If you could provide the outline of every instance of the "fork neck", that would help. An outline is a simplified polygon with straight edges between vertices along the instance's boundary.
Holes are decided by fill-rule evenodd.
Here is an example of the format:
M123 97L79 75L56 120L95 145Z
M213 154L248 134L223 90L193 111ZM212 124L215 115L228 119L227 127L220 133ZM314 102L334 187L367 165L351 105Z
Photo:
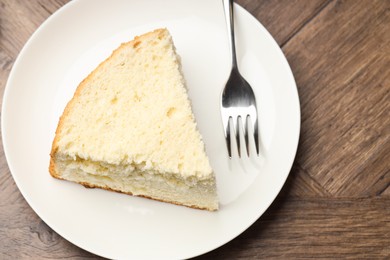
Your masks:
M223 2L225 13L225 20L227 25L229 42L230 43L230 47L232 58L232 69L238 69L237 63L236 52L235 42L234 23L234 22L233 1L234 0L223 0Z

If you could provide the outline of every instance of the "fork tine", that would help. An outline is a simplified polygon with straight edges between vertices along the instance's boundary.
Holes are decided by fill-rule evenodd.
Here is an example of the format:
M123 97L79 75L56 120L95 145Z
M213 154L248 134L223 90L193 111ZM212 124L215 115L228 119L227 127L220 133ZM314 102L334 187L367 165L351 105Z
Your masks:
M240 131L241 127L240 120L242 123L241 119L242 119L240 115L239 117L238 115L235 129L236 133L236 140L238 152L238 155L241 159L241 148L240 135Z
M226 124L225 125L225 138L228 151L229 158L233 157L232 156L231 147L231 137L230 132L231 118L233 117L229 117Z
M254 125L254 136L255 144L256 148L257 156L259 156L259 142L258 127L258 121L257 117L256 117Z
M245 125L245 131L244 129L245 138L246 148L248 157L250 156L249 147L249 132L248 132L250 121L250 115L248 115L246 116Z

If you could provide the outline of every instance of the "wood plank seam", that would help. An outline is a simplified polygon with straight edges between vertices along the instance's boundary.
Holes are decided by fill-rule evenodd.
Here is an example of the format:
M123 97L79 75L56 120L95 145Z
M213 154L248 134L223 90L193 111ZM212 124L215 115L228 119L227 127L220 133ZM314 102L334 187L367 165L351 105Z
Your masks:
M299 26L280 44L280 48L282 48L297 34L306 26L316 17L327 7L328 7L333 0L329 0L325 2L310 16L310 17Z
M382 195L386 189L390 187L390 183L388 183L387 186L386 186L381 190L378 191L376 195L377 196L379 197L382 196ZM390 175L390 171L388 172L383 176L382 176L380 180L383 178L384 178L385 175Z
M311 181L317 185L317 187L321 188L321 190L323 194L320 194L323 196L324 193L328 198L328 196L330 197L333 195L324 187L314 178L310 174L299 162L296 162L296 167L300 169Z
M48 9L45 5L39 2L38 1L39 6L48 13L48 16L52 15L55 11L52 11Z

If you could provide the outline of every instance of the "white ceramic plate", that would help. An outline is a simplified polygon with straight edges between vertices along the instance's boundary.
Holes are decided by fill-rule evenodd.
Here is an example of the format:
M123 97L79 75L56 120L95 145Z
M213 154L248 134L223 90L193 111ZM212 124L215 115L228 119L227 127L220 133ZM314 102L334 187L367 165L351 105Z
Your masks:
M224 140L219 108L220 93L229 74L230 57L222 1L218 0L162 0L139 1L133 0L73 0L50 17L33 35L23 49L14 65L5 90L2 112L2 125L4 149L9 166L16 183L25 198L38 215L52 228L69 241L86 250L105 257L119 259L128 258L141 259L190 258L210 251L226 243L240 234L261 216L278 194L290 171L295 155L299 136L300 122L299 100L295 83L289 65L277 44L260 23L241 7L235 6L237 42L239 66L243 74L254 88L259 108L262 155L259 159L228 159ZM49 154L58 118L79 82L121 42L131 40L134 36L159 27L166 27L170 30L179 54L182 58L183 68L198 125L206 144L207 152L217 176L220 210L212 213L96 189L86 189L80 185L54 179L48 174Z

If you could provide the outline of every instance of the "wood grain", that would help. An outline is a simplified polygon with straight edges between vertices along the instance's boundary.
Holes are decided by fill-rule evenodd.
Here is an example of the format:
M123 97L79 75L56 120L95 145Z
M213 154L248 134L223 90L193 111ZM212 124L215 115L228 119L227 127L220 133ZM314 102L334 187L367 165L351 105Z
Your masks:
M309 1L305 0L283 0L263 1L241 0L236 2L238 3L256 17L261 17L261 23L268 29L281 47L309 21L318 14L318 12L328 4L330 0L313 0ZM290 21L287 24L286 21Z
M376 198L362 199L330 199L326 198L318 199L299 199L288 197L279 197L267 212L249 229L230 243L201 257L200 259L321 259L333 259L337 258L350 259L376 259L385 258L390 255L389 241L390 237L388 231L390 227L389 214L390 214L389 201Z
M331 259L390 259L390 44L390 0L238 0L237 2L258 19L274 37L284 52L292 68L299 90L302 117L301 136L296 159L286 184L276 200L263 216L241 235L225 245L198 258L203 259L301 259L308 258ZM101 259L73 245L51 230L33 211L19 192L9 171L1 144L0 164L0 259ZM21 48L40 24L69 0L0 0L0 88L3 93L10 70Z
M389 172L390 152L389 154L390 139L390 39L389 26L390 22L389 1L335 1L330 4L291 40L283 48L289 60L297 80L301 100L302 116L302 128L300 148L297 160L301 166L331 194L342 196L363 196L367 194L375 194L386 186L387 182L381 182L384 186L378 185L378 180L383 179ZM375 183L376 190L371 190Z
M3 97L3 95L4 87L6 83L7 77L10 71L13 64L13 59L5 53L0 49L0 85L1 87L0 92ZM2 105L2 98L0 101L0 105Z

